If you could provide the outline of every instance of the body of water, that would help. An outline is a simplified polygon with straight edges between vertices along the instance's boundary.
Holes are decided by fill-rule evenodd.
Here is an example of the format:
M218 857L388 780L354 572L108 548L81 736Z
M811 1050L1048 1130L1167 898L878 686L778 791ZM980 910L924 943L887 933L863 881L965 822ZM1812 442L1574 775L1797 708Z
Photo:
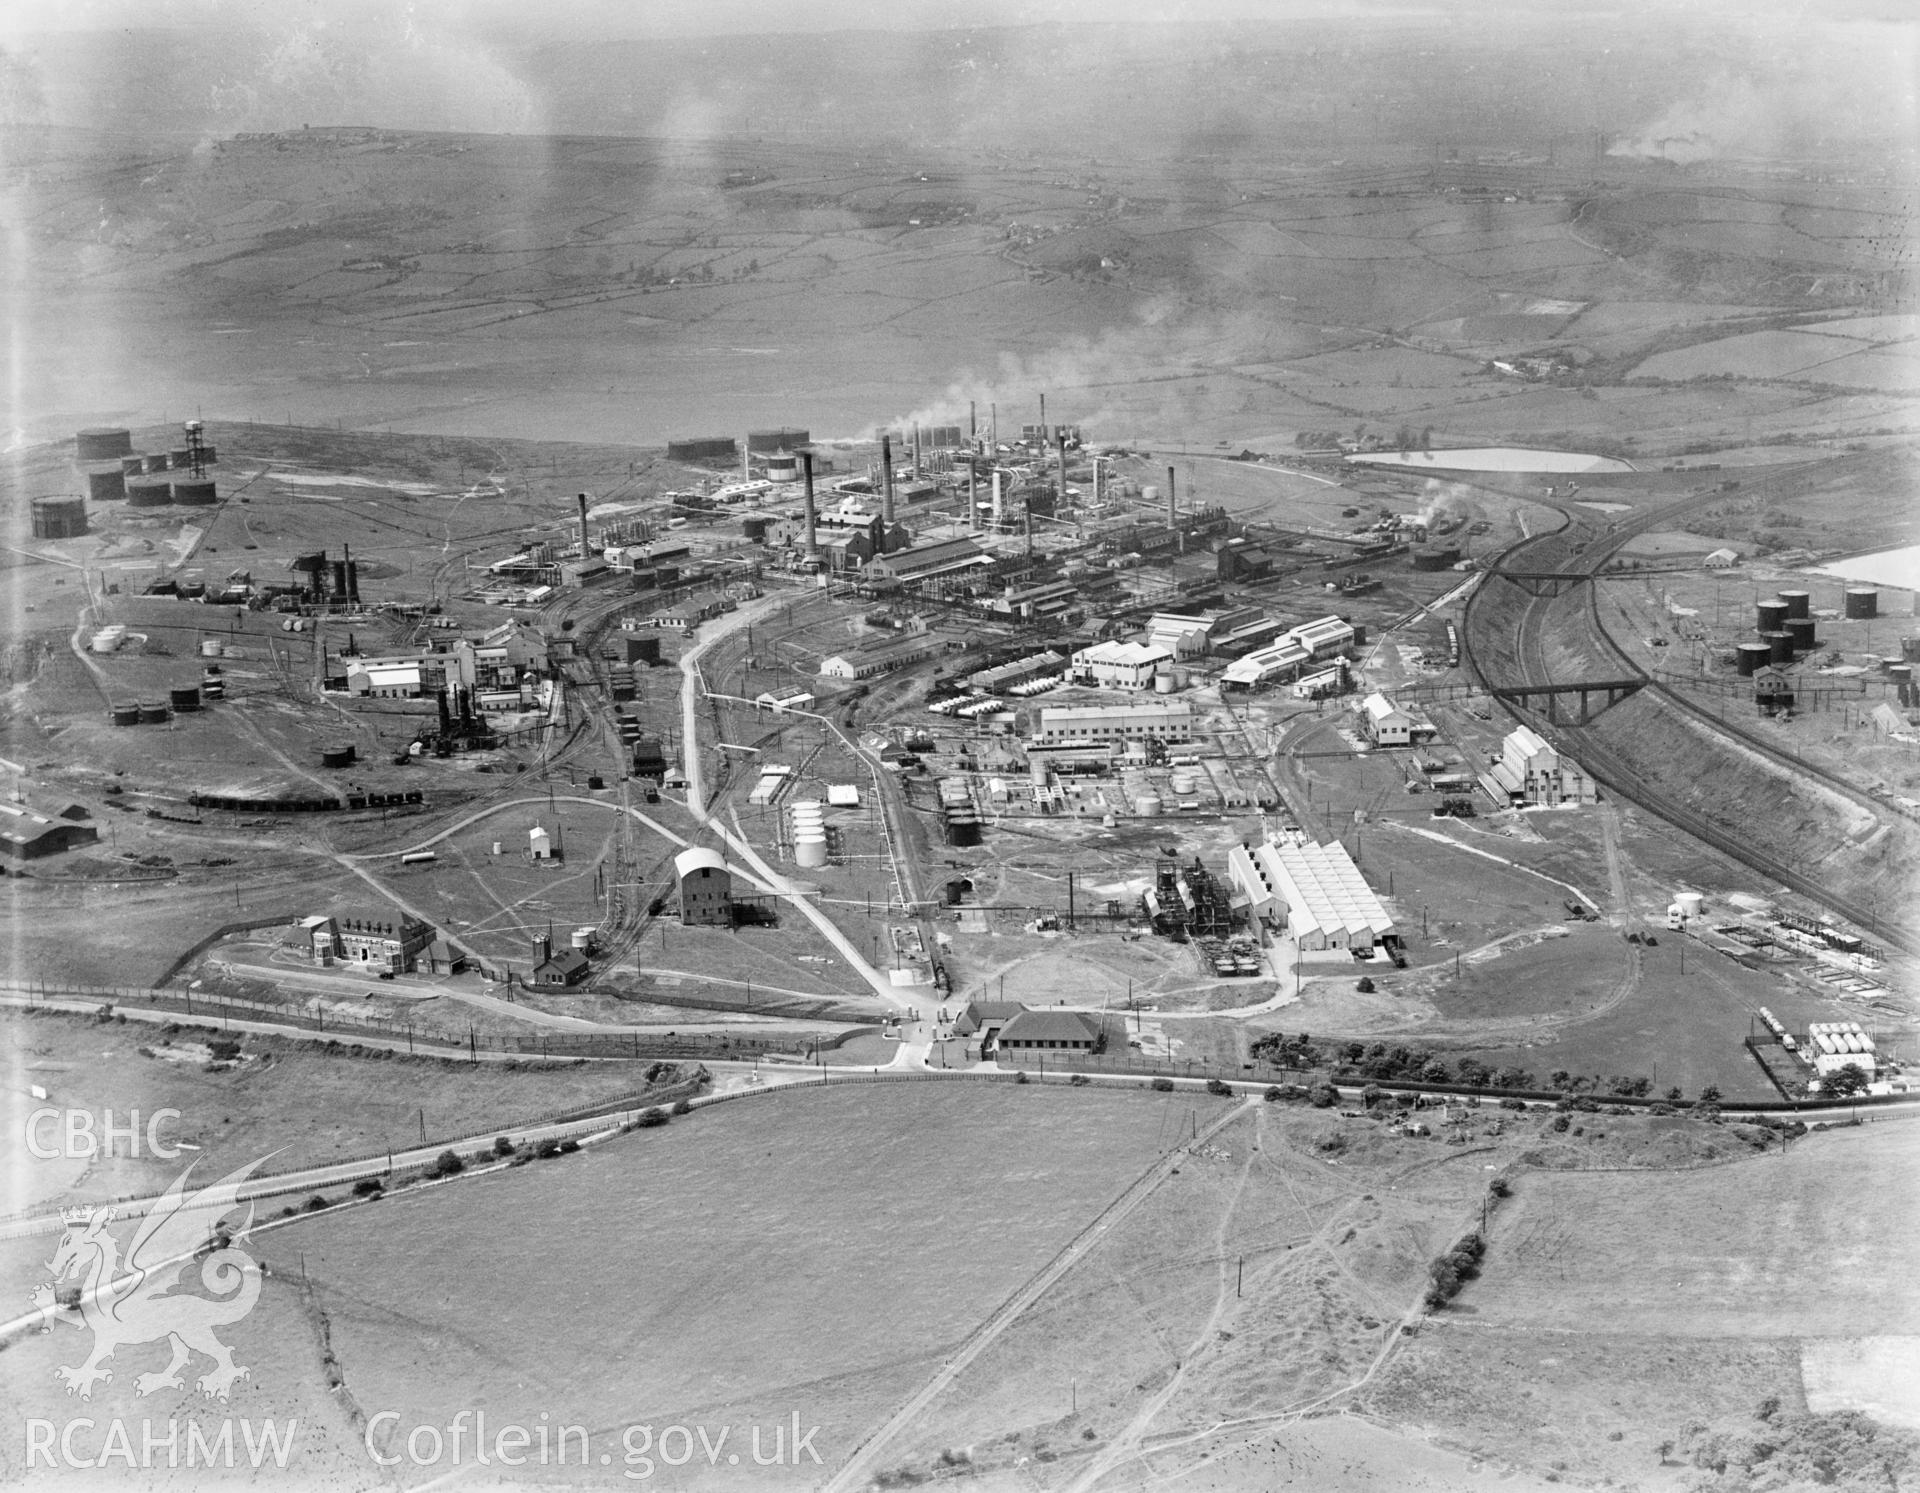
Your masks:
M1817 568L1820 573L1860 584L1893 587L1920 592L1920 544L1830 562Z
M1448 471L1584 473L1624 473L1636 470L1626 462L1585 453L1519 448L1495 447L1430 451L1358 453L1347 456L1347 462L1395 466L1419 470Z

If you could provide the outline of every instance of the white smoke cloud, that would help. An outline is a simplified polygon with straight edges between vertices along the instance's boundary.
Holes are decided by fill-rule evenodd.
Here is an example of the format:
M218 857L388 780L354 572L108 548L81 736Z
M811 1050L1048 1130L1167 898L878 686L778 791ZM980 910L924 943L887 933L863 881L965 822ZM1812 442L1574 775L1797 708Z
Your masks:
M1635 159L1663 159L1679 165L1728 156L1763 156L1771 154L1780 141L1783 124L1780 99L1763 95L1746 79L1722 76L1712 81L1701 95L1672 104L1639 132L1616 141L1607 152L1610 156Z

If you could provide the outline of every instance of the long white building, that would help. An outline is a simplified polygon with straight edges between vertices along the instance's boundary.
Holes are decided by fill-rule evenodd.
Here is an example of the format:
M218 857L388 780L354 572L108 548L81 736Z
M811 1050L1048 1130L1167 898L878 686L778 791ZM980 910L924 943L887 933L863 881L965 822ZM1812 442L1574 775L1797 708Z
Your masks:
M1366 951L1395 931L1393 922L1342 845L1337 841L1326 845L1285 843L1235 846L1229 853L1229 872L1236 887L1248 897L1253 915L1286 930L1303 951L1350 949Z
M1103 742L1153 738L1169 744L1191 740L1193 723L1191 707L1185 704L1142 703L1129 705L1048 707L1041 710L1035 741L1044 744L1063 742Z

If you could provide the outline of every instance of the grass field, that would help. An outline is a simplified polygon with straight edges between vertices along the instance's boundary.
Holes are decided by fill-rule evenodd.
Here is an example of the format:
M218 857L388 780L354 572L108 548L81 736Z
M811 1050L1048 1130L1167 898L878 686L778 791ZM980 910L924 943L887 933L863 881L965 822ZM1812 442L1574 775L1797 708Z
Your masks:
M277 1266L303 1251L352 1393L361 1405L391 1405L415 1423L481 1404L498 1416L553 1414L597 1429L666 1418L745 1425L799 1412L830 1463L932 1367L943 1352L1171 1142L1186 1118L1139 1096L1007 1087L872 1085L734 1104L558 1162L303 1225L262 1244Z

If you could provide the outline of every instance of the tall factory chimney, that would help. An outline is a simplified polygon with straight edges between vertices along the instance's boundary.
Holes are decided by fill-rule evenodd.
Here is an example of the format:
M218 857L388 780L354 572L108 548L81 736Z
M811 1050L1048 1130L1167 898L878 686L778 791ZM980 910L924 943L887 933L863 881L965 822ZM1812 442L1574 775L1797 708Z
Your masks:
M997 402L990 402L990 440L996 452L998 448L997 431Z
M1033 516L1031 495L1023 502L1024 518L1024 547L1026 558L1031 559L1033 555Z
M977 415L977 402L969 400L969 441L977 450L978 440Z
M803 450L800 454L803 464L805 501L804 514L805 557L808 564L816 566L821 558L816 529L816 513L813 468L813 458L811 450Z
M973 460L969 459L967 471L967 512L969 529L977 531L979 526L976 490L977 469Z
M883 521L887 529L891 530L895 523L894 477L891 451L890 434L883 432L881 439L883 504L882 513Z
M588 495L583 492L578 494L578 503L580 534L580 551L583 564L590 556L588 521Z
M1048 431L1046 411L1046 399L1043 392L1039 396L1039 406L1041 437L1041 443L1043 448L1048 439Z
M1175 482L1175 468L1170 463L1166 468L1167 476L1168 523L1170 529L1177 530L1178 522Z
M345 580L345 599L356 607L360 600L357 583L357 565L351 558L350 545L343 543L344 572Z
M1002 472L997 466L992 470L991 517L992 525L996 531L1002 528L1005 515Z
M1057 436L1055 441L1057 458L1058 486L1056 509L1056 516L1062 515L1067 505L1067 466L1064 434Z
M913 477L916 482L920 481L922 474L922 439L921 428L917 423L913 427L912 448Z
M741 445L741 480L745 482L751 480L751 451L750 438L743 438Z

